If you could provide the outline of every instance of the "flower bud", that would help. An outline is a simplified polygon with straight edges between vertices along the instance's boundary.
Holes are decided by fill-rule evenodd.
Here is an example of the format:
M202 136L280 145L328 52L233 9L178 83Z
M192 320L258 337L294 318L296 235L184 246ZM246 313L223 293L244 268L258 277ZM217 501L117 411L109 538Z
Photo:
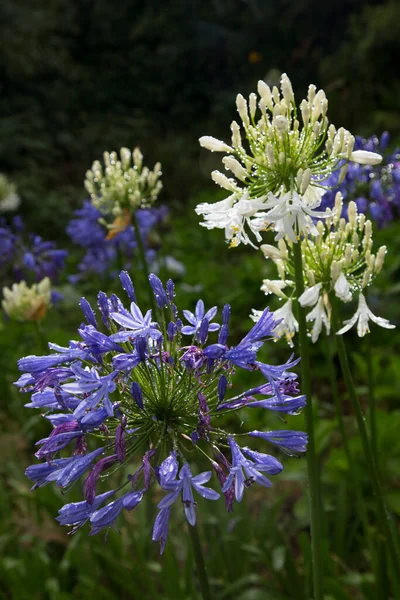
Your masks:
M376 153L363 150L357 150L352 152L350 156L350 160L359 164L368 165L375 165L379 164L382 160L382 156Z
M208 150L212 151L221 152L227 152L229 153L233 151L232 148L223 142L211 136L201 136L199 140L200 145Z
M249 125L249 119L247 107L247 103L244 97L240 94L238 94L236 98L236 101L237 109L244 125L247 126Z
M251 93L249 97L249 108L251 119L255 119L254 118L256 112L257 104L257 97L255 93Z
M282 254L280 250L274 246L268 244L264 244L260 246L260 250L262 251L265 257L266 258L270 258L273 260L283 259Z
M383 266L385 255L387 251L387 247L385 246L381 246L378 251L377 254L375 262L375 273L378 274L381 270Z
M271 112L273 109L273 103L271 91L269 87L264 81L260 80L259 79L257 87L258 91L258 92L261 98L265 101L266 105Z
M240 127L236 121L231 122L232 139L232 146L235 148L241 148L242 146L240 131Z
M222 161L226 169L229 169L236 177L244 182L248 175L246 170L243 167L233 156L227 156L222 159Z
M219 171L216 170L211 173L212 180L223 188L229 191L233 191L237 193L238 189L233 179L228 179L224 174Z

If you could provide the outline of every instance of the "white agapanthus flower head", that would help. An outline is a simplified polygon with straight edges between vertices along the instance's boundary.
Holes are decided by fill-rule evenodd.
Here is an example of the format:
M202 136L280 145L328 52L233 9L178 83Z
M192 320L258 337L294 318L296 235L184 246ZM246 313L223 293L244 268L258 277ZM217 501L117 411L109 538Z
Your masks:
M387 246L380 247L377 252L373 254L372 223L362 214L358 214L356 204L351 201L348 206L348 221L341 217L343 202L340 192L336 197L334 212L328 211L325 220L316 222L319 235L315 238L309 237L301 240L301 249L305 290L297 299L294 280L293 243L291 239L279 239L278 248L264 244L260 248L266 258L272 260L277 267L279 280L264 280L261 289L267 294L273 294L288 301L275 314L282 310L285 322L291 319L286 313L292 306L292 301L298 301L301 306L310 309L306 316L306 320L310 325L309 334L313 342L317 341L323 329L329 334L331 317L331 302L349 303L354 299L358 299L358 308L353 318L344 322L345 326L338 333L345 333L358 321L357 334L361 336L368 332L368 320L388 329L392 327L386 319L376 317L368 310L363 292L372 282L382 269Z
M347 130L330 125L327 116L328 103L324 90L317 90L313 84L309 86L307 96L297 107L291 83L287 75L282 74L280 90L276 87L271 88L263 81L258 81L258 95L251 93L248 101L239 93L236 99L237 110L242 124L233 121L231 125L231 145L210 136L200 137L200 145L209 150L226 154L222 162L229 177L219 171L214 171L211 176L217 184L235 194L238 202L246 190L248 201L266 199L266 207L260 208L265 228L272 227L277 233L277 239L286 237L296 244L300 236L317 235L312 218L323 218L325 213L315 212L325 191L326 179L333 171L341 170L340 177L344 178L349 160L365 164L378 164L382 158L375 153L364 151L353 151L354 138ZM248 239L248 235L240 235L236 238L239 243Z
M156 200L162 188L161 175L161 163L156 163L152 170L143 165L143 156L138 147L131 151L127 148L121 148L119 155L115 152L103 152L104 166L97 159L93 164L91 169L86 172L85 187L89 193L93 205L97 208L106 216L112 215L117 217L137 209L151 207Z
M42 281L29 287L24 280L13 284L11 288L3 287L3 294L2 307L6 314L12 319L23 322L26 321L40 321L46 314L51 302L51 280L46 276Z

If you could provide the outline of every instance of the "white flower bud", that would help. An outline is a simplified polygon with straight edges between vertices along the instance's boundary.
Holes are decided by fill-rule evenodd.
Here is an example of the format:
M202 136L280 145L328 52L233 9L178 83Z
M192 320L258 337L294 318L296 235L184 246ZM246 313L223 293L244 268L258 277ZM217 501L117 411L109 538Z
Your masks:
M238 94L236 98L236 101L237 109L244 125L247 126L249 125L249 119L247 107L247 103L244 97L240 94Z
M371 271L367 268L364 273L361 285L362 285L362 288L364 288L368 286L370 282L371 278Z
M257 104L257 97L255 93L251 93L249 97L249 105L250 115L253 120L256 112Z
M338 182L338 185L340 185L343 181L347 173L348 169L348 163L344 164L340 170Z
M348 206L348 218L349 222L353 227L356 225L357 215L357 206L355 202L351 201Z
M357 150L352 152L350 156L350 160L359 164L368 165L375 165L379 164L382 160L382 156L376 153L363 150Z
M330 272L332 281L335 283L339 276L341 272L341 266L339 262L335 260L333 260L331 264L331 267Z
M222 173L216 170L211 172L211 176L214 182L216 183L223 188L229 191L232 191L237 192L238 188L235 183L233 179L229 179Z
M278 241L278 247L280 251L281 255L281 257L283 260L287 260L288 258L288 251L286 243L284 239L283 238Z
M307 98L309 103L312 103L314 99L316 91L316 87L314 84L310 84L308 90L308 94Z
M308 281L310 286L314 286L315 284L315 276L313 271L309 270L308 270L306 274L307 275L307 279Z
M333 145L331 140L329 139L327 139L325 146L326 150L329 156L332 153Z
M345 249L344 262L345 267L349 267L352 261L352 247L349 243L345 245Z
M226 169L229 169L236 177L242 181L245 180L248 174L246 170L243 167L235 158L231 156L227 156L222 159L222 161Z
M258 91L258 92L261 98L265 101L266 105L271 112L273 109L273 102L272 95L271 91L269 87L264 81L260 80L259 79L257 87Z
M365 223L364 236L362 241L362 245L365 250L369 245L371 240L372 232L372 225L370 220L367 220Z
M222 141L219 140L211 136L203 136L199 138L199 142L202 147L213 152L227 152L232 153L233 149Z
M377 254L375 262L375 273L378 274L381 270L383 266L384 262L385 255L387 251L387 247L385 246L381 246L378 251Z
M310 169L306 169L304 172L302 179L301 185L300 192L302 195L305 194L306 191L311 181L311 171Z
M282 94L288 106L290 106L291 105L289 104L294 102L294 96L292 86L290 80L286 74L285 72L282 76L281 81L281 88Z
M285 258L282 254L281 250L277 248L274 246L268 244L264 244L260 246L260 249L266 258L270 258L273 260L277 260Z
M299 296L298 301L302 307L307 306L314 306L318 300L322 284L323 283L319 283L307 289Z
M267 144L266 149L266 153L270 167L273 167L275 164L274 148L272 144Z
M302 182L304 169L300 168L297 173L296 176L296 182L298 189L300 189Z
M142 165L143 157L142 153L141 153L139 148L136 147L133 151L133 159L134 165L138 168L136 169L141 169Z
M305 125L307 125L309 121L310 115L310 106L308 102L307 102L304 98L300 104L300 109L302 117L303 123Z
M344 302L348 302L352 300L352 294L350 290L350 286L345 276L342 271L337 279L335 285L334 283L334 288L335 294L338 298Z
M131 151L127 148L124 147L120 149L121 162L124 169L128 169L130 167L131 155Z
M275 263L277 267L279 278L280 276L282 280L283 279L285 278L285 265L283 260L277 260Z
M278 280L274 280L264 279L262 283L261 289L266 295L273 294L281 298L286 298L286 295L281 290L286 287L286 281Z
M235 148L242 148L242 145L240 131L240 127L236 121L231 122L232 140L232 146Z
M358 223L358 227L360 232L362 232L363 229L365 224L366 218L366 217L364 213L361 213L359 216Z
M275 104L279 104L280 100L280 96L278 88L275 85L272 90L272 92L273 100Z
M287 131L289 126L289 122L287 118L283 116L277 116L274 120L274 125L276 126L277 130L281 132L283 131Z

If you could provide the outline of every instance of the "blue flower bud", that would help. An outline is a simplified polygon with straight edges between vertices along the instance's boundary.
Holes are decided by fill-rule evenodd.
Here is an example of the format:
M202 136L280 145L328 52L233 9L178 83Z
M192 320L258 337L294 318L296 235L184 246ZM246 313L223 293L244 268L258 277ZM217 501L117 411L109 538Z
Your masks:
M133 302L137 303L137 302L134 289L131 278L130 278L129 274L125 271L121 271L119 277L123 288L127 294L129 299Z
M88 323L89 324L96 328L97 328L97 324L95 314L89 302L83 297L82 297L79 303L79 305Z
M131 394L137 405L140 409L143 409L143 395L141 387L137 382L132 382L131 387Z

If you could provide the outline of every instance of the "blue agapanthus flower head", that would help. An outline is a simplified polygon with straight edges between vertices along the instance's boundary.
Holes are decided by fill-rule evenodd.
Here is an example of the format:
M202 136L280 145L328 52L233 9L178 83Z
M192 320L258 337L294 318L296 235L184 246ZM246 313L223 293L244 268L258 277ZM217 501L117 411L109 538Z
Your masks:
M375 135L367 139L357 136L355 141L354 150L365 150L383 155L383 161L378 165L374 166L358 164L353 162L349 162L347 174L341 184L338 183L339 177L339 172L334 173L323 183L332 188L322 198L321 207L325 209L334 207L335 196L338 191L342 193L344 201L342 216L347 217L347 205L349 201L355 201L359 212L366 214L380 226L381 228L400 216L400 150L398 149L391 153L386 152L390 137L388 132L384 132L379 138Z
M67 255L67 250L58 249L54 242L46 241L39 235L26 233L22 218L17 216L12 219L10 226L4 219L0 220L0 269L6 273L4 278L14 281L25 280L29 282L41 281L44 277L49 277L53 283L58 283L60 275L64 268Z
M72 280L80 279L85 273L97 273L102 274L107 273L111 276L115 276L118 272L116 268L117 257L119 263L122 256L124 263L124 269L130 269L137 246L135 231L128 217L119 227L108 229L104 225L104 215L87 199L81 208L75 211L75 215L68 225L66 230L73 242L84 249L85 253L78 266L79 274L72 276ZM154 260L159 242L155 232L156 226L164 221L168 213L168 209L163 206L159 208L139 209L135 212L146 253L147 259L150 263Z
M81 502L65 504L56 520L75 531L89 522L92 535L115 526L122 512L132 510L140 503L150 487L157 486L164 493L161 499L159 494L152 539L159 542L162 553L167 539L170 515L175 511L182 510L189 524L194 526L197 516L196 497L215 502L223 495L228 512L236 501L240 503L246 490L254 484L271 487L270 477L281 472L283 464L267 452L269 447L277 447L290 455L306 451L307 435L297 431L235 431L235 421L228 417L233 411L259 409L295 415L305 406L305 397L299 393L296 376L291 369L299 362L291 357L282 365L269 365L257 360L259 349L271 336L277 321L267 308L257 323L236 346L229 343L230 306L226 305L219 316L216 306L206 310L202 301L198 300L194 312L182 311L189 324L183 326L175 300L175 285L170 279L165 285L154 273L149 278L158 306L157 314L138 307L134 287L128 273L123 271L120 276L125 299L99 292L97 314L85 298L80 303L86 323L78 326L79 339L71 341L67 347L50 344L51 354L44 356L28 356L19 360L19 367L23 374L17 382L22 391L32 393L27 407L40 409L51 426L50 434L37 442L36 463L27 468L26 473L35 488L54 482L65 491L83 477L83 498ZM254 386L235 395L235 376L241 368L254 373ZM130 472L124 483L111 483L116 470L122 466Z

